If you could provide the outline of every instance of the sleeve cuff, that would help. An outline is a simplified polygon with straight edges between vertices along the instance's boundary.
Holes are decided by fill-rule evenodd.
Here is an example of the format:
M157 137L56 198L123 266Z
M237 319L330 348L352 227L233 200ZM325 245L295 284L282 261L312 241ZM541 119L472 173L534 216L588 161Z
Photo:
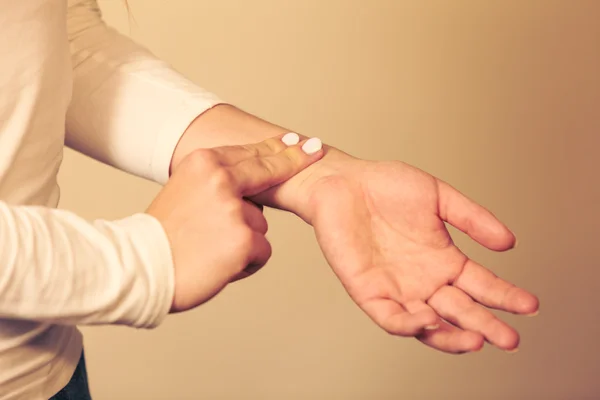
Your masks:
M192 102L186 102L179 108L167 119L160 130L156 141L152 158L151 172L154 181L162 185L166 184L169 178L170 165L175 149L181 138L191 123L202 114L217 105L226 103L218 98L217 95L207 94L200 100Z
M148 214L140 213L116 222L120 226L130 233L130 241L137 252L143 267L140 278L144 283L146 287L144 291L146 299L142 299L140 306L133 313L132 327L151 329L160 325L169 313L172 305L175 290L174 267L170 243L160 222Z

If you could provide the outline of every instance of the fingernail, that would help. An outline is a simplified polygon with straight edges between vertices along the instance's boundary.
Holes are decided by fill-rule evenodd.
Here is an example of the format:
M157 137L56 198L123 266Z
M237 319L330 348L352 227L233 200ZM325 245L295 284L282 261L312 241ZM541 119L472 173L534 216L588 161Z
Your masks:
M518 247L518 243L519 243L518 239L515 239L515 244L514 242L513 248L517 248Z
M538 310L534 312L529 314L525 314L525 316L530 317L534 317L538 315L539 314L539 310Z
M431 325L425 326L424 330L435 330L439 328L439 324L434 324L436 325Z
M300 139L299 135L295 133L291 132L283 136L281 140L285 144L289 146L295 145L299 143Z
M506 353L513 354L518 352L519 350L519 348L514 348L516 349L506 350Z
M302 147L302 149L306 154L311 155L316 153L322 149L322 143L320 139L318 138L310 138L310 139L306 141Z

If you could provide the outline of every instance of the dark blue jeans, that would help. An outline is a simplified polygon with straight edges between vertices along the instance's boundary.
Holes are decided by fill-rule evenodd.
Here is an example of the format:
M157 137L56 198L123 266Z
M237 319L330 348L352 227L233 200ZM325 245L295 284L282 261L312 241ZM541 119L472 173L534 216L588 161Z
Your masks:
M87 371L86 370L84 353L82 352L79 362L71 379L67 385L58 393L48 400L91 400L91 397L88 385Z

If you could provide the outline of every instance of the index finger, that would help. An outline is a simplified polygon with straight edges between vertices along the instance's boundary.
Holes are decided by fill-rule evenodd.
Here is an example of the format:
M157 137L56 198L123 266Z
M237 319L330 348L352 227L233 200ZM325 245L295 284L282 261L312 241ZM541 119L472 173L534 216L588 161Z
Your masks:
M296 145L290 146L279 153L263 157L255 157L244 160L235 165L230 167L230 171L234 179L235 185L242 196L253 196L281 183L291 178L323 157L322 142L317 138L311 138Z
M223 146L210 149L217 154L220 162L224 165L231 166L250 158L257 157L264 157L276 154L282 151L288 146L297 144L300 140L299 135L293 132L288 133L269 138L260 142L247 144Z

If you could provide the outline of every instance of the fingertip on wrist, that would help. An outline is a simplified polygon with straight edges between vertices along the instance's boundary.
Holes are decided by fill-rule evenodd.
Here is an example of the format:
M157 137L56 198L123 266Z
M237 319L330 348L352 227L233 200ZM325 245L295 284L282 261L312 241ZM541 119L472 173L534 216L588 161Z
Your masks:
M312 137L301 141L301 136L294 132L288 132L281 137L281 141L288 146L295 146L301 144L301 148L304 153L308 155L312 155L320 151L323 147L323 143L320 139L316 137Z
M305 153L309 155L313 155L320 151L323 147L323 143L322 142L319 138L314 137L309 139L302 145L302 149Z
M300 137L297 133L293 132L289 132L282 137L282 142L288 146L290 146L297 145L300 141Z

